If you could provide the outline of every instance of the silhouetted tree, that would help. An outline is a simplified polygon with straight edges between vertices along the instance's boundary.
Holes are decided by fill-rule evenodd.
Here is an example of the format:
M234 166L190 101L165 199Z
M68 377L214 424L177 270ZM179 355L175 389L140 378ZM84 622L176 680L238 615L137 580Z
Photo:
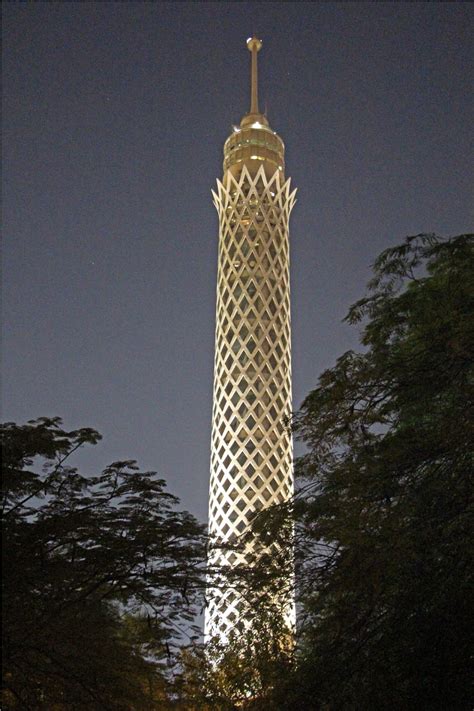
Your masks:
M84 476L69 465L71 455L84 444L95 444L101 436L92 429L63 431L60 420L43 418L20 426L8 422L1 429L3 452L3 690L3 709L138 709L167 708L164 668L183 627L191 624L202 587L202 567L204 556L204 530L189 513L175 511L176 498L166 492L164 483L151 472L141 472L133 461L114 462L98 476Z
M444 241L432 235L418 235L382 253L376 262L368 296L351 307L347 321L363 324L361 353L350 351L340 357L335 367L323 373L316 389L309 394L295 420L296 435L308 445L308 453L300 459L296 467L302 486L293 506L297 525L298 584L302 609L299 666L276 691L283 709L471 709L472 639L472 481L474 454L474 235L463 235Z

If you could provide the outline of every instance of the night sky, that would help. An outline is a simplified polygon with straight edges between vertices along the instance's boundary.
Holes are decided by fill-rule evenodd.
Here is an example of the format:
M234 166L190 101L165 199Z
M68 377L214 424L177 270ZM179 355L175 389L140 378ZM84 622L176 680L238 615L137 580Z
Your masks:
M136 458L142 467L157 470L184 505L204 521L207 517L218 223L210 192L222 171L222 146L232 127L249 109L249 56L244 40L255 31L265 42L259 56L260 98L271 125L285 141L287 173L298 188L298 201L290 222L292 295L294 408L316 384L318 375L357 341L357 330L341 322L350 304L363 295L372 262L381 250L423 230L451 236L472 228L471 157L472 5L468 3L139 3L4 3L4 215L3 420L22 422L40 416L63 416L66 428L91 426L103 433L104 441L80 459L90 473L116 459Z

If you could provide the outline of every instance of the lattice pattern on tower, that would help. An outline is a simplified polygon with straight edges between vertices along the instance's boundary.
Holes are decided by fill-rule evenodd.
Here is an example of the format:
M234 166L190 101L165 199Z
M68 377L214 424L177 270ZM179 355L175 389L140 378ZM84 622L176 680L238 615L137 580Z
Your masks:
M268 178L262 165L254 174L244 165L237 179L229 171L213 196L219 214L220 228L211 459L209 529L212 545L209 561L210 565L226 567L252 563L256 552L256 539L247 540L239 549L226 549L224 545L241 540L256 512L269 505L286 501L293 494L292 459L292 443L287 421L291 411L291 364L288 224L296 193L278 170ZM206 635L226 639L232 628L252 622L246 603L238 591L228 588L208 590L209 601L206 613ZM291 599L286 606L287 625L292 629L294 622L293 603Z

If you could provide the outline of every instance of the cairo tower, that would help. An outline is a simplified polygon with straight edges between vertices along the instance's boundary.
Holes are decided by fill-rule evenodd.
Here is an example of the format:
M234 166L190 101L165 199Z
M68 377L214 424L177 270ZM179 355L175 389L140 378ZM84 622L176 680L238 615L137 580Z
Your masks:
M252 611L245 596L226 580L225 571L240 566L251 566L262 543L249 533L249 524L260 509L289 500L293 493L292 442L287 420L291 412L291 364L288 224L296 193L285 178L284 145L258 106L257 54L263 44L255 36L246 42L251 54L251 107L224 144L223 180L217 182L217 193L212 192L219 217L219 242L209 512L210 551L208 558L209 566L225 572L220 584L209 582L204 635L226 640L231 630L244 631L252 622ZM279 606L286 626L292 631L294 625L293 583ZM265 549L272 551L271 542Z

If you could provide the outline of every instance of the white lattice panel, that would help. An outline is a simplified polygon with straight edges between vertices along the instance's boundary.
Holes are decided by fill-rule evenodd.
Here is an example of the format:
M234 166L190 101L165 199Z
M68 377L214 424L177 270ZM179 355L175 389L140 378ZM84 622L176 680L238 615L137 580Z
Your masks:
M225 550L220 544L236 543L248 529L249 522L257 511L269 505L287 500L293 494L292 443L287 421L291 411L291 360L288 221L295 199L296 190L290 191L290 180L284 181L279 169L268 179L262 166L254 175L244 166L237 180L227 171L224 184L219 181L217 194L213 192L214 202L219 214L220 227L211 457L209 528L212 543L209 564L225 567L251 563L256 551L256 541L251 539L239 550ZM210 590L205 625L206 636L217 636L224 640L232 628L246 625L252 619L245 601L233 588ZM286 605L286 619L291 628L294 623L294 606L291 598Z

